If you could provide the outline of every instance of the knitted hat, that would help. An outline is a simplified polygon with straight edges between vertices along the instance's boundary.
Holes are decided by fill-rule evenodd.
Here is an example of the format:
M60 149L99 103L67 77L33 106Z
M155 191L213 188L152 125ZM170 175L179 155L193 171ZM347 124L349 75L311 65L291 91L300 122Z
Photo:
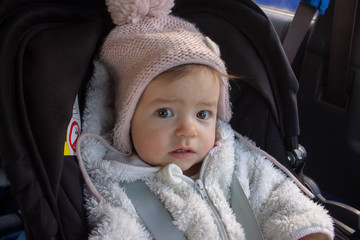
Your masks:
M206 65L226 75L226 68L219 56L219 51L217 45L204 35L192 24L180 18L169 15L174 4L172 0L107 0L106 2L113 21L117 25L106 38L102 48L100 58L109 69L111 75L115 82L115 102L116 120L113 139L115 148L126 154L130 154L132 150L132 145L130 137L130 123L139 99L148 84L157 76L165 71L177 66L185 64L199 64ZM218 117L225 121L229 121L231 117L228 88L228 80L223 77L218 109Z

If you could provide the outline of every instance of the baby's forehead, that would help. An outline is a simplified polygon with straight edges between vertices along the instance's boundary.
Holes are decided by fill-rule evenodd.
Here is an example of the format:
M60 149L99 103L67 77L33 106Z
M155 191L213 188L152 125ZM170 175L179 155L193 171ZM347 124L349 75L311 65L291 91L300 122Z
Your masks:
M167 71L161 74L160 74L151 81L148 86L151 85L160 88L168 88L177 87L181 88L185 87L184 84L192 85L194 87L198 89L205 89L203 90L214 88L218 89L220 86L221 80L219 76L217 75L215 71L210 68L196 67L198 68L192 68L192 70L176 71ZM188 89L191 90L193 89Z
M219 79L209 71L206 72L199 71L189 73L177 78L174 78L168 75L161 75L150 82L143 92L140 102L144 101L151 102L155 104L168 103L182 103L186 102L190 105L192 100L194 104L208 106L217 105L220 95L220 88Z
M190 74L195 74L200 72L207 73L211 75L216 76L220 79L220 77L224 75L211 67L206 65L198 64L184 64L182 65L176 66L165 71L156 76L153 80L159 78L166 78L170 81L173 81L183 77Z

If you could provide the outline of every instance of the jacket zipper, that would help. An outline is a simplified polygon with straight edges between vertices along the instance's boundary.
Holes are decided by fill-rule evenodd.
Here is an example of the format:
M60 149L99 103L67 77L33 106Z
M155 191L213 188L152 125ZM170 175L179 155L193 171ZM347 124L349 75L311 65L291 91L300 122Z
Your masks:
M219 213L211 201L211 199L209 198L203 182L201 179L199 179L195 181L195 188L197 189L201 196L207 203L210 207L212 211L217 226L222 240L227 240L228 238L227 232L223 223L221 219L221 217Z
M228 235L220 215L217 209L216 209L208 195L207 191L204 185L204 181L203 181L206 168L207 168L208 162L208 156L204 159L200 172L199 180L198 178L196 181L184 175L182 176L185 181L189 184L194 187L201 196L203 200L205 200L208 205L211 208L212 214L215 220L215 224L217 225L218 229L220 235L222 240L229 240Z

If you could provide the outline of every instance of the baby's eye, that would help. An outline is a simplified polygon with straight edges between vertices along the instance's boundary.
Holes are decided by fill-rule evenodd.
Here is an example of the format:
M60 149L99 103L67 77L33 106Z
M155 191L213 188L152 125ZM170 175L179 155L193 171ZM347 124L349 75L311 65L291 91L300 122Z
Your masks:
M211 114L210 111L204 110L202 110L198 112L196 116L196 117L200 119L205 120L209 118Z
M173 116L173 115L172 111L168 108L161 108L156 111L157 116L159 116L161 118L168 118Z

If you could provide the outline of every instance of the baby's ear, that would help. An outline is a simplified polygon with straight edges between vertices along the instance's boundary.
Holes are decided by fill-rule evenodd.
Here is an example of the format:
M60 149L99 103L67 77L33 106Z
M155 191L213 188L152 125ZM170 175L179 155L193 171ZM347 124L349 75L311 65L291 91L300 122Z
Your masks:
M218 45L208 37L206 36L204 40L205 44L209 47L211 51L217 55L219 58L221 54L220 52L220 49Z

